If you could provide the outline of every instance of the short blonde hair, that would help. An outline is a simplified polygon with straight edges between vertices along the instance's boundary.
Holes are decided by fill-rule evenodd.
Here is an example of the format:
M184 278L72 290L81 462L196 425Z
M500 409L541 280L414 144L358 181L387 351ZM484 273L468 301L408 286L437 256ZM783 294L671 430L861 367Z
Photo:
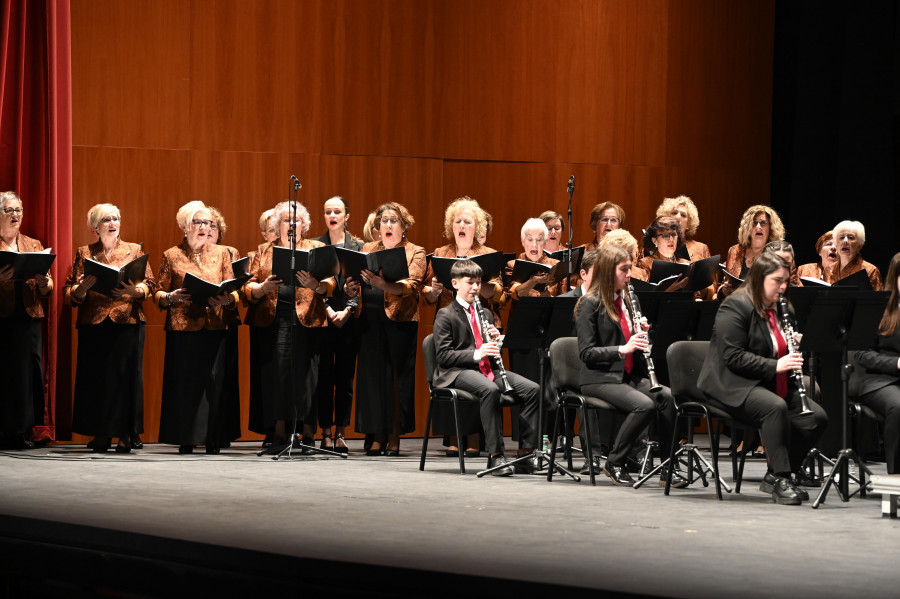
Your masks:
M474 216L475 226L475 238L478 239L486 234L486 221L484 215L485 214L476 200L468 196L464 196L451 202L446 208L444 218L444 237L449 240L453 240L453 222L460 213L467 209L471 210Z
M854 232L856 235L860 248L864 247L865 241L865 228L861 222L857 221L844 220L838 223L833 229L833 237L837 245L838 241L839 233L842 230L848 230Z
M767 216L769 223L769 236L766 242L784 239L785 235L785 228L777 212L769 206L765 205L754 205L745 210L742 216L738 231L738 241L740 246L745 247L749 247L751 234L754 227L754 221L757 214L762 213Z
M214 207L211 206L207 207L216 223L218 231L218 242L221 243L224 237L227 227L225 220L220 211Z
M259 220L259 227L261 232L265 233L268 228L268 221L274 214L274 209L270 209L265 211L260 215Z
M535 231L543 233L545 240L548 234L548 230L544 221L539 218L529 218L523 225L521 229L521 240L524 241L527 233L531 231Z
M0 193L0 209L5 208L8 202L12 200L17 200L20 202L22 202L21 198L13 191L5 191Z
M638 260L638 243L636 239L628 230L620 228L609 232L599 241L598 249L610 245L620 247L626 250L632 257L633 262Z
M201 201L195 200L187 203L182 206L179 209L176 215L176 221L179 227L183 231L187 231L191 226L194 215L201 210L208 210L207 206Z
M371 242L375 241L374 235L373 233L375 229L375 219L376 217L375 212L371 212L368 216L363 229L363 239L367 242Z
M311 224L310 214L305 206L298 202L284 201L277 204L274 208L274 214L280 222L285 215L289 215L292 210L292 203L296 208L296 214L300 224L300 235L305 238L310 228Z
M93 230L99 227L100 222L104 215L110 212L114 213L119 219L121 222L121 215L117 206L109 203L100 203L102 204L97 204L90 208L87 214L87 224L89 229Z
M700 221L697 207L689 197L682 195L674 198L665 198L657 209L656 214L657 217L666 216L671 216L675 209L679 206L683 205L687 214L687 224L684 232L684 236L691 240L699 227Z

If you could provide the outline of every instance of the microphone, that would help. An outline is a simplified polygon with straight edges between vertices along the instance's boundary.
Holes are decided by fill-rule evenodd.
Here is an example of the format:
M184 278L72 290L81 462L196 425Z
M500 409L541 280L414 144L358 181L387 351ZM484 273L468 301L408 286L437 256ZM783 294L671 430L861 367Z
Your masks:
M291 175L290 180L293 184L293 189L296 191L302 188L302 185L299 180L295 175Z
M568 181L567 190L570 194L574 191L575 185L575 178L574 174L572 175L571 175Z

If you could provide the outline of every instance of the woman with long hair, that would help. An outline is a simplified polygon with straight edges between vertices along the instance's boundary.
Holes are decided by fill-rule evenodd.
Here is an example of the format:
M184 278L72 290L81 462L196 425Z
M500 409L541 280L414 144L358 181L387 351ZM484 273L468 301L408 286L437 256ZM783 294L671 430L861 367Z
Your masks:
M646 319L641 319L641 330L635 330L633 315L638 306L632 306L627 289L631 276L632 256L619 246L608 245L600 248L592 270L590 287L576 304L575 315L579 352L582 361L580 383L582 393L605 400L626 414L602 471L618 486L631 486L634 482L626 468L626 462L643 430L655 419L662 448L670 446L674 427L675 413L674 398L667 387L652 392L644 353L649 346ZM681 488L688 486L687 479L672 471L672 487ZM664 487L668 473L664 469L659 484Z
M885 289L890 292L888 303L878 328L878 334L875 346L868 350L856 352L855 357L860 366L865 369L860 386L859 401L883 416L885 420L884 429L884 443L888 474L900 474L900 252L893 256L889 266L885 283Z

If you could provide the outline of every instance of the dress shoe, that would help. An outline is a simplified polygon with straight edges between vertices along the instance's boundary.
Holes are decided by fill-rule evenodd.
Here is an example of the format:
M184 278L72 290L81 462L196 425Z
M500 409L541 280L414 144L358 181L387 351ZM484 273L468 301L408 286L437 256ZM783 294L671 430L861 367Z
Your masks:
M671 487L676 488L687 488L691 482L686 478L677 470L672 470ZM661 471L659 483L659 487L665 487L668 474L668 468L663 468Z
M270 434L266 434L264 441L262 443L262 448L265 449L271 448L273 445L274 439L274 435Z
M383 455L389 457L399 457L400 453L399 449L386 449L383 451Z
M6 448L17 450L27 450L35 448L35 444L26 437L25 433L17 433L10 436L6 445Z
M115 448L115 453L131 453L132 446L129 438L125 438L120 438L118 443Z
M340 454L349 454L349 448L346 443L345 437L341 432L335 435L333 446L333 451ZM341 445L338 445L340 441Z
M219 455L220 453L220 448L216 446L211 446L207 445L205 449L205 453L208 455Z
M465 457L470 458L476 458L480 457L480 450L476 449L469 449L465 450Z
M638 459L627 456L625 466L626 470L630 473L641 474L642 471L646 473L653 469L651 465L647 464L646 468L645 468L643 459Z
M634 482L633 478L629 475L624 466L615 466L608 462L603 466L603 473L610 478L615 485L622 486L633 486Z
M460 457L459 456L459 450L457 449L446 449L445 453L447 457L456 458Z
M301 451L300 450L301 455L312 455L316 454L314 438L308 437L303 437L302 440L295 440L294 447L297 447L298 443L302 444Z
M382 455L383 451L383 449L379 447L380 448L378 448L371 447L366 450L366 456L378 456Z
M590 465L586 461L583 465L580 474L586 475L590 474L592 469L594 474L601 474L603 470L603 466L602 465L599 457L593 457Z
M504 477L512 476L514 472L510 466L506 457L502 454L488 458L488 470L497 466L503 466L496 470L492 470L491 476Z
M192 445L180 445L178 451L179 454L192 454L194 449Z
M93 440L87 443L87 447L96 453L106 453L110 449L111 445L111 438L105 437L95 437Z
M514 474L533 475L538 471L538 460L533 455L528 457L528 459L514 464Z
M818 477L811 475L805 470L802 469L795 474L795 486L812 487L821 487L822 483Z
M772 472L767 472L764 477L760 485L760 491L766 493L770 493L774 502L781 505L800 505L803 500L802 496L787 478L775 476Z
M320 449L332 451L334 450L334 444L330 433L325 433L322 438L320 445Z
M131 449L143 449L144 445L138 433L133 433L131 437Z

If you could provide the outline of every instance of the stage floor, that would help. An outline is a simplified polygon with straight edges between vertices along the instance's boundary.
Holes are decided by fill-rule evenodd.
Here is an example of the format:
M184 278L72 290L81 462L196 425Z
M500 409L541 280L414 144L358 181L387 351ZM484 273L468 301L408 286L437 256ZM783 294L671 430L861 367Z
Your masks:
M673 597L795 597L896 596L900 577L897 565L898 521L881 518L880 495L843 503L833 489L821 508L778 506L757 489L765 462L748 460L742 492L717 503L713 486L675 490L668 498L654 482L638 490L615 487L601 474L597 486L554 477L475 478L487 459L467 459L468 475L457 474L457 460L444 457L438 440L432 440L425 472L417 470L421 439L403 439L400 458L364 457L360 441L351 441L351 458L298 457L286 462L255 456L259 443L237 443L217 456L178 456L176 446L152 445L127 455L90 453L84 446L51 446L30 452L0 452L0 539L5 557L0 567L9 588L36 586L47 596L88 596L113 591L138 596L175 596L199 586L212 590L301 591L336 596L530 596L567 587ZM884 464L871 464L874 473L884 473ZM730 460L723 467L730 485Z

